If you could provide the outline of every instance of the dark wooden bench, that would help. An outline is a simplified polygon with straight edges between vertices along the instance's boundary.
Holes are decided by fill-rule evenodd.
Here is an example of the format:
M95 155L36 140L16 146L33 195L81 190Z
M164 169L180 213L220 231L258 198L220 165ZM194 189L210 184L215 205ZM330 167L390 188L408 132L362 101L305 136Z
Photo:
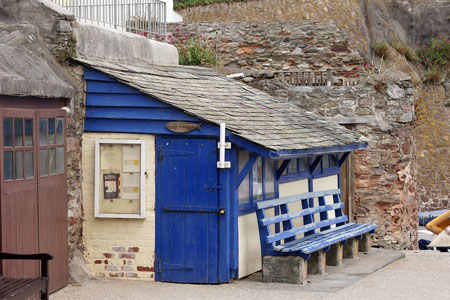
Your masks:
M21 279L4 277L0 276L0 300L9 299L26 299L34 294L39 293L42 300L49 300L48 289L48 261L53 259L53 256L49 254L22 254L0 253L0 260L41 260L41 276L36 278L27 278Z
M344 205L341 201L339 189L331 190L307 193L278 199L262 201L257 202L257 214L263 260L263 275L264 281L273 282L281 282L304 283L307 273L324 274L326 264L340 266L343 258L356 258L358 251L367 253L370 249L370 235L378 226L373 224L347 223L349 218L342 213ZM334 199L327 203L326 198ZM290 270L282 270L286 267Z

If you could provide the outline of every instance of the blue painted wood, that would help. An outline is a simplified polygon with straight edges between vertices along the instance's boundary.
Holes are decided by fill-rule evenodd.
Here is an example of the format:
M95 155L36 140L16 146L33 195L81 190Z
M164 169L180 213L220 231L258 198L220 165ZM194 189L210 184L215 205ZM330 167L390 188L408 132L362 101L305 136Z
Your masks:
M113 94L107 92L103 93L88 93L86 96L86 106L89 107L136 107L159 108L169 108L173 106L171 106L144 94Z
M158 181L157 211L159 220L157 236L159 240L156 257L162 264L157 279L162 281L192 283L219 283L219 237L219 199L217 190L204 187L219 186L216 164L217 158L217 141L210 139L200 139L165 137L157 139L157 151L162 153L157 159L157 174L161 177ZM164 265L172 265L185 266L181 269L177 268L165 269ZM225 268L229 279L229 264Z
M110 93L121 94L142 94L141 92L129 86L119 82L94 81L86 81L86 89L87 93L105 93L106 91Z
M239 206L238 197L238 186L236 181L239 169L235 166L238 166L238 152L236 147L232 147L231 152L231 165L233 166L231 170L232 174L230 178L230 189L229 193L230 197L229 207L231 218L231 237L230 235L231 243L231 278L238 279L239 277L239 250L238 227Z
M344 203L340 202L342 203L339 203L317 207L307 209L303 209L298 211L287 213L289 214L284 214L260 220L261 224L265 226L282 222L288 220L290 220L308 215L319 213L336 209L340 207L344 207Z
M271 243L267 243L266 237L271 235L270 234L270 230L269 226L264 226L259 223L259 232L261 249L262 253L262 259L264 258L263 257L269 255L271 249L272 250L273 248L273 244ZM257 218L259 221L266 218L266 214L264 209L258 209L256 212Z
M279 179L280 179L281 176L288 166L291 160L290 159L283 161L283 162L279 168L276 172L276 178Z
M84 74L84 78L85 80L104 81L113 82L117 82L117 80L111 77L100 71L98 71L92 68L85 66Z
M357 150L361 150L367 148L367 142L361 142L363 143L358 143L344 146L322 147L315 148L311 149L295 150L270 151L269 156L270 157L275 160L282 160L295 158L299 158L310 155L319 155L336 153L341 152L345 152Z
M242 182L250 171L252 167L256 160L257 160L258 156L251 154L250 155L248 160L242 169L238 176L237 183L237 187L239 187Z
M314 192L300 194L282 198L257 202L257 208L260 209L264 209L269 208L280 205L299 201L304 199L315 198L323 196L333 195L336 194L340 194L340 189L332 189L334 190L329 190Z
M144 120L164 120L168 121L172 120L189 121L196 123L201 122L196 118L194 117L180 111L180 110L173 108L142 108L114 107L87 107L86 112L86 118L107 119L124 119L133 120L137 119Z
M319 215L320 215L320 219L321 221L328 220L328 211L326 210L322 211L321 211ZM319 197L318 196L318 201L319 207L321 207L326 206L325 197L323 196ZM320 228L320 231L324 231L330 229L330 226L324 226Z
M318 155L320 156L317 156L311 165L309 169L309 173L312 174L313 174L318 165L320 164L323 156L322 155Z
M341 196L340 194L337 194L333 195L333 202L336 203L342 203L341 200ZM335 209L335 216L338 217L343 216L344 214L342 207L340 208ZM338 223L337 226L339 226L343 225L343 223Z
M329 220L321 221L317 221L313 223L308 224L301 227L297 227L288 231L285 231L280 233L267 236L266 241L267 239L267 243L271 243L284 239L304 233L310 231L326 226L333 225L338 223L348 221L347 216L343 216L339 218L334 218Z
M292 219L290 219L282 222L284 232L288 232L293 229L293 224ZM288 204L283 204L279 206L281 211L281 214L289 214L289 209ZM284 243L290 242L296 239L294 238L296 237L290 237L285 239L284 238Z

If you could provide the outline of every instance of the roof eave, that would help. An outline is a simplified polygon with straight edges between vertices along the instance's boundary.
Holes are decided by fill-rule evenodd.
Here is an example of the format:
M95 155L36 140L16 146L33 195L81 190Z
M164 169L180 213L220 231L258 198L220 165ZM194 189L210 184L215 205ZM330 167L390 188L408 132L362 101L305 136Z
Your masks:
M362 143L357 143L343 146L339 146L325 147L306 149L298 150L287 150L273 151L275 150L270 151L269 156L271 158L274 160L280 160L291 159L308 156L315 155L322 155L327 154L338 153L349 152L357 150L363 150L367 148L367 142L360 142Z

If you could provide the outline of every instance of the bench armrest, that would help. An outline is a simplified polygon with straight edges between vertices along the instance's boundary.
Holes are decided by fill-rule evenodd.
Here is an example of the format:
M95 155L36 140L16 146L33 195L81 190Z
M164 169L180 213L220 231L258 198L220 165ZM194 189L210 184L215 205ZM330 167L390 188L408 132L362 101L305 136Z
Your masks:
M31 254L20 254L4 253L0 252L0 260L4 260L2 259L9 260L40 260L41 262L41 277L48 277L48 261L53 259L54 257L50 254L45 253Z

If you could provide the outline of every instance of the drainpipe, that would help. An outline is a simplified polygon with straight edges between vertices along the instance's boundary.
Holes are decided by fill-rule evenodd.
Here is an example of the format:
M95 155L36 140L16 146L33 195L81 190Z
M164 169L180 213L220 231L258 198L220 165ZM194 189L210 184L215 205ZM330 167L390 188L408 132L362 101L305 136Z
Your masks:
M226 124L224 123L220 123L220 137L218 146L219 150L219 160L217 163L217 168L222 169L227 168L231 168L231 162L227 161L225 161L225 149L231 149L231 143L226 143L225 140L225 134Z

